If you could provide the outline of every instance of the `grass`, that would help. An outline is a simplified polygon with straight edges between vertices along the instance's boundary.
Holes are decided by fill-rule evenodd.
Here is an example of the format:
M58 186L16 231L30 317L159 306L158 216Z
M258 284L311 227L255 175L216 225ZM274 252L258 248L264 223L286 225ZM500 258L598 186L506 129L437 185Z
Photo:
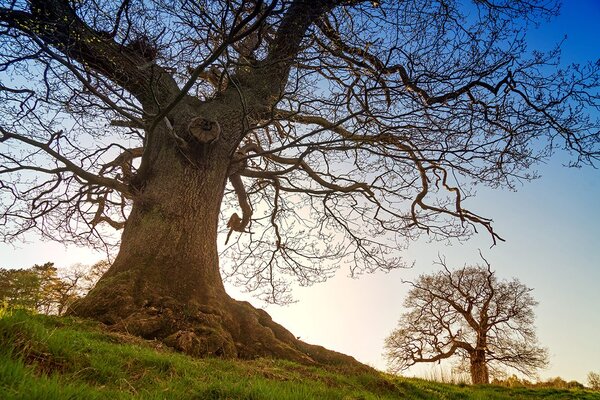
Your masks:
M77 319L32 315L24 311L4 312L0 319L0 398L4 400L19 399L35 400L72 399L149 399L240 399L249 400L272 399L444 399L448 400L471 399L579 399L600 400L600 392L576 390L510 388L494 386L478 387L437 383L423 380L395 377L375 372L359 372L352 370L310 367L280 360L262 359L250 361L225 360L216 358L196 359L161 348L159 343L140 340L129 336L108 332L94 322Z

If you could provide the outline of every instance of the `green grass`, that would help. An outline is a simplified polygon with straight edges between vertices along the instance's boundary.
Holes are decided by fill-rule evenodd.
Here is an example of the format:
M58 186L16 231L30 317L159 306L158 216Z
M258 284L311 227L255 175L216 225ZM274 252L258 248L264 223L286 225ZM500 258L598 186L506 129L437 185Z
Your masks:
M494 386L478 387L435 383L423 380L393 377L380 373L310 367L284 361L265 359L250 361L237 361L217 359L196 359L161 348L159 344L105 331L97 323L71 318L61 318L27 314L21 310L0 316L0 399L45 399L114 399L243 399L248 400L271 399L426 399L593 399L600 400L600 393L580 390L507 388Z

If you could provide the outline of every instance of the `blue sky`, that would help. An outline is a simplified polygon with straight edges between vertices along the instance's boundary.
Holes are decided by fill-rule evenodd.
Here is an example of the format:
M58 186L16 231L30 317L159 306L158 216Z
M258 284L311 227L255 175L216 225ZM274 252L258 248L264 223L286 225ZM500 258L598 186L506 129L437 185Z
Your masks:
M497 232L507 240L490 249L491 242L488 235L481 233L466 243L446 245L421 241L412 245L407 252L408 258L417 261L413 270L363 276L358 281L343 277L344 270L333 280L322 285L297 291L299 303L285 308L269 307L268 311L279 321L306 339L354 355L360 360L382 368L385 364L380 356L383 340L394 327L401 312L406 289L399 281L435 270L433 263L440 254L446 256L449 264L459 266L480 261L478 253L480 249L501 278L516 277L534 290L533 295L539 302L537 309L537 325L540 342L550 350L550 368L540 373L541 377L559 376L584 382L589 371L600 371L600 250L600 170L589 168L576 169L563 167L568 161L567 155L560 153L535 169L542 175L540 179L523 185L517 192L483 189L465 205L481 215L493 217ZM564 64L600 59L600 0L572 0L564 3L560 16L529 34L530 49L548 50L566 35L561 59ZM408 374L424 374L422 369L409 370Z
M482 190L465 205L481 215L493 217L497 231L508 241L491 248L489 235L482 233L465 243L450 246L422 241L413 244L407 251L407 259L416 261L413 270L400 270L385 274L381 273L353 279L346 277L347 271L341 269L335 278L313 287L296 289L295 296L298 302L288 306L267 306L267 310L274 318L304 340L344 352L379 368L385 367L381 354L384 339L394 327L402 309L402 303L406 290L399 281L435 270L433 263L439 254L445 255L449 264L457 266L479 262L479 248L496 270L499 277L516 277L534 289L533 295L540 303L536 310L539 341L550 349L551 367L541 373L542 377L559 376L584 382L587 371L600 371L600 238L600 171L592 168L571 169L561 166L568 161L566 154L557 154L554 158L536 168L543 177L533 182L524 184L517 192ZM570 0L565 2L561 16L529 34L530 49L548 50L566 35L562 59L564 63L600 59L600 0ZM61 244L43 243L32 237L29 244L21 245L16 249L0 243L0 267L25 267L49 261L63 267L77 262L90 263L97 261L102 255L79 248L64 248ZM230 288L232 296L256 302L250 297ZM409 376L423 371L409 371Z

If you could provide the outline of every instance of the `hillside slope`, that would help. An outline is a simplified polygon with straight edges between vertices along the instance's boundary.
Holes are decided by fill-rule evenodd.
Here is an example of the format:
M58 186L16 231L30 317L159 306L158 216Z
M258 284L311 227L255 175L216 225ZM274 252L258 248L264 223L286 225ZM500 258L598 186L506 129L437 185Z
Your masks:
M196 359L162 348L157 342L145 341L129 336L108 332L94 322L76 319L31 315L21 311L0 315L0 399L41 399L66 399L250 399L452 399L579 399L600 400L600 393L580 390L530 389L512 389L497 387L475 387L441 384L415 379L391 377L384 374L346 369L326 369L267 359L248 361L213 359Z

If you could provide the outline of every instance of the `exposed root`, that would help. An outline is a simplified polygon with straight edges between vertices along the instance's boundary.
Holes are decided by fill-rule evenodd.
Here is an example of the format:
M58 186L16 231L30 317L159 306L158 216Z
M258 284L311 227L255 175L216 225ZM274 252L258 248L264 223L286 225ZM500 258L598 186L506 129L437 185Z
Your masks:
M158 340L170 347L190 355L199 357L210 356L247 359L266 357L289 360L308 365L330 365L365 369L369 368L349 356L300 341L291 333L279 324L275 323L265 311L255 308L247 302L240 302L227 297L214 304L209 305L190 303L182 303L167 297L151 299L138 306L124 303L132 300L124 296L117 298L113 297L109 304L98 305L94 312L88 307L75 308L74 313L83 316L91 317L107 324L112 331L123 332L152 340ZM119 303L119 313L115 313L115 303Z

